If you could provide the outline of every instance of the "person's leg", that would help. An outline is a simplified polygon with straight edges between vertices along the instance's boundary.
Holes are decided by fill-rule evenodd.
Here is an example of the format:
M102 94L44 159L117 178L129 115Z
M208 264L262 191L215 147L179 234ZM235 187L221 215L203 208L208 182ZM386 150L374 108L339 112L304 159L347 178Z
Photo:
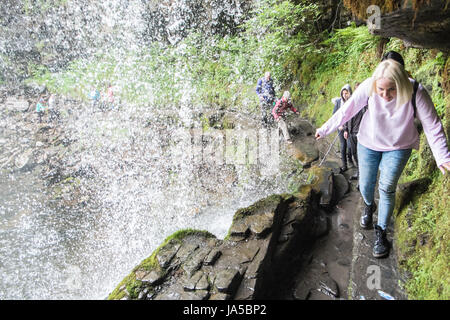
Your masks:
M346 138L347 152L347 162L349 167L351 167L355 165L352 158L352 151L350 137L351 136L349 133L348 138L347 140Z
M341 169L342 171L346 171L347 169L347 141L343 136L343 131L339 131L338 136L339 134L340 148L340 152L342 164L342 168Z
M357 146L357 135L355 134L350 134L349 137L351 146L351 150L353 158L355 162L355 165L358 166Z
M286 141L290 141L290 135L287 126L286 121L284 119L280 118L280 120L278 122L278 127L282 130L284 137Z
M407 149L405 150L399 150L384 152L380 163L380 170L379 191L380 197L378 215L378 222L375 226L375 239L373 249L373 256L377 258L381 258L388 255L390 246L386 236L386 228L393 211L395 204L395 193L398 180L411 154L411 149Z
M374 194L379 165L381 160L382 153L377 151L372 150L358 143L357 149L359 162L360 184L360 192L366 205L372 205L374 202Z
M360 226L364 229L369 229L372 225L372 218L376 208L376 204L374 200L374 195L379 165L381 160L382 153L380 152L369 149L358 143L357 149L359 162L359 189L364 201L364 208L360 220Z
M266 111L267 107L265 102L261 102L260 104L261 118L261 123L264 125L268 124L267 123L267 113Z
M399 178L411 154L411 149L405 149L403 150L399 150L384 152L381 160L380 167L379 192L380 197L378 215L378 225L384 230L385 230L394 209L395 203L395 192Z
M274 120L272 113L273 106L273 102L274 101L270 100L266 102L264 106L265 107L266 121L268 126L273 126L275 121Z
M354 161L356 168L356 173L352 176L349 178L354 179L358 179L359 175L359 168L357 152L357 138L355 134L350 134L349 137L349 141L351 145L351 150Z

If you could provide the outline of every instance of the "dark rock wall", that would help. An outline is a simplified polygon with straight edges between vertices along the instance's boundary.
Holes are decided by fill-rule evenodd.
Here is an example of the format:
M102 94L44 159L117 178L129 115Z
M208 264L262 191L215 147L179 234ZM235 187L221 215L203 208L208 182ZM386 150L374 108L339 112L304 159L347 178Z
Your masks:
M371 5L378 5L380 9L381 15L379 27L375 28L371 33L387 38L392 37L396 37L405 41L407 45L422 48L435 48L445 51L450 49L450 5L449 1L436 0L422 1L416 0L404 1L400 0L382 1L378 0L370 1L345 0L343 4L359 19L366 20L370 17L372 13L367 13L367 8Z

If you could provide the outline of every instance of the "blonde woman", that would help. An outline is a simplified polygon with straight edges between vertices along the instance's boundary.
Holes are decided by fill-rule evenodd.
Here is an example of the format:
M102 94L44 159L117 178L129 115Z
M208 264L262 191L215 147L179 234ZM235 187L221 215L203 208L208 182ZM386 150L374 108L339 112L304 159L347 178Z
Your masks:
M386 238L386 227L392 214L395 203L395 192L398 180L410 156L412 149L419 149L419 135L414 124L414 109L411 101L413 90L413 80L409 78L403 66L395 60L387 59L378 65L371 78L366 79L355 91L349 100L321 127L316 132L316 139L323 138L348 121L361 110L364 106L369 105L361 121L359 132L357 136L358 141L357 150L359 166L359 182L360 190L365 206L360 221L361 227L367 229L372 223L372 216L376 208L374 194L378 171L380 172L379 183L379 193L378 220L375 226L375 241L373 249L373 256L377 258L389 255L389 244ZM437 165L444 175L450 168L450 155L443 127L438 117L431 99L426 90L420 85L416 94L416 116L420 120Z

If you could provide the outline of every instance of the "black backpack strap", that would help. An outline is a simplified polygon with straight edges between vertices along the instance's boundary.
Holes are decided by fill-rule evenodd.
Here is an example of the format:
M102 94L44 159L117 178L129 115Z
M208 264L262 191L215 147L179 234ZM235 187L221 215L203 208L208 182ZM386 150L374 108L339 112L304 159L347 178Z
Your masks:
M414 79L413 88L412 103L414 111L414 118L416 118L416 96L419 84L419 82L415 80Z

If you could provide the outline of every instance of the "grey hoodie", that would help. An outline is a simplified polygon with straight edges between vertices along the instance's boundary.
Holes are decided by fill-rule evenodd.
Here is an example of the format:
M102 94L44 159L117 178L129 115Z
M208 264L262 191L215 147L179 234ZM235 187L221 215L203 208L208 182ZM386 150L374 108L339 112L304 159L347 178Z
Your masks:
M336 99L335 104L333 111L333 115L343 104L342 100L343 101L344 100L342 96L343 90L347 90L350 94L351 96L352 94L352 90L349 84L346 84L341 88L340 93L340 98Z

